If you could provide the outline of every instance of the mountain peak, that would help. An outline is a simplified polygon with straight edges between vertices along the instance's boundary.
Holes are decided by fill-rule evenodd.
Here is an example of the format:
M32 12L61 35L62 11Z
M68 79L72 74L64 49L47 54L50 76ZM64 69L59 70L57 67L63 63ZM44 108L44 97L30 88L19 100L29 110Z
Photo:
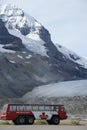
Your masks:
M11 29L15 29L19 31L24 35L27 35L29 33L30 29L30 27L32 27L36 21L35 20L33 17L29 16L29 19L27 18L22 9L19 8L14 5L9 4L7 5L2 5L1 8L0 13L0 17L4 22L8 24L8 28ZM25 30L26 28L26 32Z
M11 17L12 16L23 16L24 14L24 13L21 9L14 5L10 4L6 4L4 5L0 5L0 15L3 16Z
M0 8L0 20L1 18L3 22L4 22L8 29L12 30L13 29L19 32L21 32L22 35L27 36L28 36L28 38L35 40L39 40L41 39L46 42L52 41L51 40L50 35L48 31L40 24L42 23L40 23L31 16L26 14L23 10L14 5L8 4L6 5L1 5Z
M28 50L34 52L34 53L42 55L47 56L47 51L45 46L44 45L44 44L49 43L51 43L51 39L50 36L49 31L42 26L41 23L40 23L31 16L27 14L21 9L14 5L8 4L6 5L0 5L0 18L4 24L8 32L8 33L21 39L23 44L27 49ZM4 48L8 48L9 50L9 47L5 46L4 47ZM38 49L35 48L39 48L39 52ZM13 44L12 46L14 46Z

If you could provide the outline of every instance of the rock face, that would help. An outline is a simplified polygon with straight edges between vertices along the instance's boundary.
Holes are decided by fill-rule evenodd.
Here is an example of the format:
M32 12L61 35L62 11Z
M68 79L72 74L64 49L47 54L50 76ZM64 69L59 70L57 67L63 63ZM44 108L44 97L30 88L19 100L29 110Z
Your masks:
M79 63L75 62L81 58L70 53L71 57L70 58L68 57L62 52L59 50L63 47L61 46L60 45L58 49L51 40L51 37L49 32L39 23L32 17L27 15L20 9L14 6L10 5L5 5L4 7L0 5L0 98L9 97L7 98L19 97L23 96L25 93L31 90L35 87L53 82L69 80L86 79L87 79L87 69Z
M9 34L4 24L0 18L0 44L4 46L2 47L6 49L9 49L17 51L19 50L20 52L24 47L22 43L22 40L14 36Z

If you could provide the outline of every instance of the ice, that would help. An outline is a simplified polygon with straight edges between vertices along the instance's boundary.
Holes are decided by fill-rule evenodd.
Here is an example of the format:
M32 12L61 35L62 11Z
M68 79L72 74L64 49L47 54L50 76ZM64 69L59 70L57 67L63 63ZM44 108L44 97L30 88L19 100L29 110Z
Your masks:
M15 61L11 60L9 60L9 62L15 64L13 63L17 63Z
M26 59L30 59L32 56L33 55L30 55L26 56Z
M18 58L22 59L24 58L20 55L17 55Z
M34 40L39 41L41 40L38 34L31 33L29 34L25 37L29 37L29 38Z
M56 83L45 85L37 87L30 92L27 93L24 97L24 98L28 98L33 96L34 97L61 97L59 96L63 97L67 96L65 97L78 96L82 96L87 95L87 80L78 80L76 81L67 81Z

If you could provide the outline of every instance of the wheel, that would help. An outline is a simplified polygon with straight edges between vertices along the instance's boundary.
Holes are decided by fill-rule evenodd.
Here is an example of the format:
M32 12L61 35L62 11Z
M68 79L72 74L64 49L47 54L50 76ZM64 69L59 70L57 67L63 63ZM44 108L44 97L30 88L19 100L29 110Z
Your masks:
M50 126L52 124L51 120L47 120L47 122Z
M12 120L12 121L15 125L19 125L18 124L17 120Z
M52 119L52 124L57 125L60 123L60 118L57 116L53 116Z
M20 116L15 120L13 120L13 123L16 125L24 125L25 123L25 117L24 116Z
M27 116L26 119L26 124L30 124L30 125L34 124L34 120L35 120L34 116Z

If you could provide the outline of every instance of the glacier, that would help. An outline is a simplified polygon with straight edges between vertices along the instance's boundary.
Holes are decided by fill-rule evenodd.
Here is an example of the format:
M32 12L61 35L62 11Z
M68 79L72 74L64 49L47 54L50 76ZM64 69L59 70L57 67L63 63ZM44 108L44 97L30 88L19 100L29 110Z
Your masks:
M22 97L27 100L29 97L33 97L33 98L37 97L41 98L42 96L43 98L50 97L68 97L79 96L83 96L87 95L87 80L78 80L74 81L67 81L55 83L50 84L37 87L30 92L27 93Z

